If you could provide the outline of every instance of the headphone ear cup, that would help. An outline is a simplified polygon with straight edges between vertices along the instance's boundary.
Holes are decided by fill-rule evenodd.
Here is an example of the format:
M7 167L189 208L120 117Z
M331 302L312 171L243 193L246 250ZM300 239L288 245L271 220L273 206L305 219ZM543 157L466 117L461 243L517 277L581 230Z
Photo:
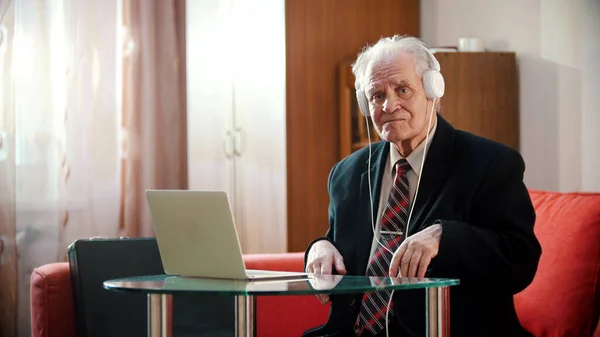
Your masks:
M424 73L423 78L423 85L426 95L428 99L433 99L440 98L444 95L445 89L445 83L442 75L439 71L435 70L429 70Z
M368 117L370 116L367 98L363 91L359 89L360 90L356 90L356 95L357 101L359 108L360 111L363 116Z

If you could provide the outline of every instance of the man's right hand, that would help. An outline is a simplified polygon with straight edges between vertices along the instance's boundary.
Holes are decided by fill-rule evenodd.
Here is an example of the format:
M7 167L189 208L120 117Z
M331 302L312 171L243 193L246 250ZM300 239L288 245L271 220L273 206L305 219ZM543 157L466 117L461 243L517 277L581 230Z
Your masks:
M343 262L343 258L337 249L327 240L321 240L313 244L308 254L306 268L305 272L309 273L331 275L334 267L338 274L343 275L347 273L345 266ZM329 302L329 295L318 294L314 296L323 304Z

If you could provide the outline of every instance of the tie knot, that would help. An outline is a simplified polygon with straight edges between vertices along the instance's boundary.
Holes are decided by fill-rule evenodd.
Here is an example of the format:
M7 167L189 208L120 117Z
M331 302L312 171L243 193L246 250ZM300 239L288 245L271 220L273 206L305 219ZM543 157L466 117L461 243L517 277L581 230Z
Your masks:
M397 174L404 174L410 170L412 168L406 159L399 159L396 164L396 168Z

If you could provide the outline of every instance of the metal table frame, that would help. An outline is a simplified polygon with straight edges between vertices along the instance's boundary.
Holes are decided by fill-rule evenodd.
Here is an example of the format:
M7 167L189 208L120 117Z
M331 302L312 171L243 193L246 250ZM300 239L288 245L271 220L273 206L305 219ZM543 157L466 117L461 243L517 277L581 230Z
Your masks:
M450 336L450 293L449 286L442 286L440 287L432 287L426 289L426 337L446 337ZM173 320L172 299L172 295L166 294L149 293L147 302L148 314L148 337L172 337L172 324ZM240 295L235 297L235 327L236 337L256 337L256 297L251 295L245 296Z

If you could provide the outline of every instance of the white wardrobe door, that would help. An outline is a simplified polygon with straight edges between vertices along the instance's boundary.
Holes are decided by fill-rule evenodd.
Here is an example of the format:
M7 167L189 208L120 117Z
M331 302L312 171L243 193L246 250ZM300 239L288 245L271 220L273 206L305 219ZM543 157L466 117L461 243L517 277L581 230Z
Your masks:
M190 0L186 5L187 83L187 102L189 189L226 190L232 204L234 200L233 163L233 149L232 138L226 136L233 132L232 113L232 70L236 57L227 51L232 41L226 38L231 25L231 5L230 1L214 0Z
M241 217L238 221L241 228L240 236L244 253L262 253L283 252L287 250L286 146L285 127L286 106L285 19L285 0L233 0L233 14L235 26L237 47L234 53L237 57L234 68L234 112L236 127L236 149L239 154L236 158L237 203L241 211Z

